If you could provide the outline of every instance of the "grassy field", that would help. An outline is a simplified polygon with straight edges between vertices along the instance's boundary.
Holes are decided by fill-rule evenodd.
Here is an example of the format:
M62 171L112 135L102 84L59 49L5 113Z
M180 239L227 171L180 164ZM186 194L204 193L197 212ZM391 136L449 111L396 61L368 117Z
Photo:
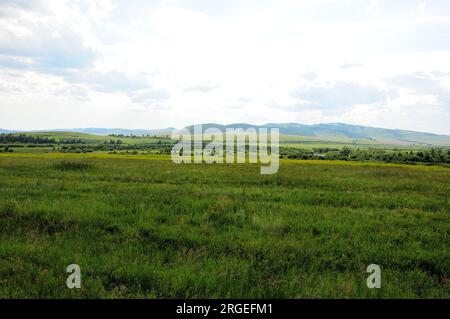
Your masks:
M311 150L315 148L322 148L329 147L340 148L344 146L364 149L371 148L391 149L395 148L402 149L421 149L425 147L418 145L413 146L405 145L386 145L373 140L357 138L354 139L333 137L331 136L326 139L322 138L303 136L281 135L280 138L280 146L300 148ZM73 132L29 132L24 134L29 136L53 139L57 141L71 139L75 139L80 140L84 143L89 144L99 144L113 140L121 140L122 144L129 145L150 144L159 141L169 142L172 140L169 137L139 136L132 137L128 136L117 136L97 135ZM15 135L22 134L20 133L16 133Z
M55 132L52 131L48 132L34 132L24 133L25 135L45 138L54 139L58 141L68 139L78 139L87 144L97 144L107 142L111 140L121 140L125 144L139 144L154 143L160 140L165 141L170 141L170 138L164 137L142 136L131 137L127 136L120 136L122 137L103 135L96 135L83 133L71 132Z
M0 297L64 297L122 297L176 298L181 297L242 297L331 298L346 297L369 298L448 298L450 270L450 169L441 167L408 166L371 163L282 160L278 175L260 176L258 165L174 165L168 157L94 154L0 154ZM380 264L382 271L382 289L367 289L366 284L366 266L373 263ZM82 274L82 289L66 288L66 266L73 263L80 265Z

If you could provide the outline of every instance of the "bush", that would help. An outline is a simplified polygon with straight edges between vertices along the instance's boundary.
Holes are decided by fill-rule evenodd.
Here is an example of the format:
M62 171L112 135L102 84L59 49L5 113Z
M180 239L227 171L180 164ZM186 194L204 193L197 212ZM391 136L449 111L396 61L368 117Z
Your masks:
M92 164L84 162L74 161L62 161L64 162L60 162L55 165L55 168L64 171L84 171L92 167Z

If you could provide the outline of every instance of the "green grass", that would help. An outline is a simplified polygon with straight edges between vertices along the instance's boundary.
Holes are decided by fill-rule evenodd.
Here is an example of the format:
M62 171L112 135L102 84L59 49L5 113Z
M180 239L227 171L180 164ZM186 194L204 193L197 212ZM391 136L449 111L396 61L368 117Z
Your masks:
M429 147L422 145L414 145L384 144L373 139L359 138L349 138L330 136L313 137L308 136L280 135L280 148L293 148L302 149L308 151L313 151L314 149L329 148L341 149L346 146L355 149L367 150L368 148L390 151L396 150L407 151L419 151L428 149ZM91 146L102 144L106 142L120 140L123 145L130 145L138 149L146 145L157 145L158 142L167 143L173 142L170 138L166 137L141 136L131 137L124 137L97 135L74 132L59 132L51 131L49 132L36 132L16 133L19 134L24 134L32 136L53 139L57 141L72 140L79 140L84 144ZM43 145L36 145L36 147L28 147L26 143L25 147L11 147L14 152L23 153L43 153L55 151L50 147Z
M54 169L55 168L62 171L84 171L92 167L92 164L81 161L61 161L54 165Z
M115 140L113 141L120 140L125 144L138 144L155 143L159 141L170 141L170 138L164 137L153 137L141 136L133 138L131 137L122 137L102 135L96 135L83 133L71 132L58 132L52 131L50 132L38 132L16 133L19 134L24 134L36 137L38 136L44 138L59 140L65 140L78 139L87 144L100 144L106 141Z
M0 297L79 298L179 297L312 298L448 298L450 290L447 282L450 275L450 212L449 208L450 172L449 168L321 161L282 161L278 175L260 176L258 165L175 165L165 156L118 156L99 154L0 154ZM82 273L82 289L69 290L66 286L66 266L73 263L80 265ZM380 264L382 271L382 289L366 288L366 266L373 263Z

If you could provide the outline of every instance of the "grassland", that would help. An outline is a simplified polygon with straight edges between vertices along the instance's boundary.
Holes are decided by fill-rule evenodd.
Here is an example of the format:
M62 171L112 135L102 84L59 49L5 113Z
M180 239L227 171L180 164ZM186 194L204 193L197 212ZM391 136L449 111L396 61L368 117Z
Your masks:
M29 136L46 138L58 140L77 139L84 143L89 144L99 144L113 140L119 140L125 144L141 144L154 143L160 140L167 141L171 139L167 137L141 136L137 136L133 137L129 136L124 136L116 137L118 136L96 135L83 133L73 132L58 132L51 131L47 132L29 132L24 134Z
M422 149L427 147L423 145L415 145L383 144L374 140L369 139L357 138L353 139L347 138L332 137L322 138L306 136L280 135L280 146L308 149L327 147L331 147L340 148L345 146L350 147L357 147L363 149L370 148L393 149ZM53 139L57 141L64 140L75 139L87 144L99 144L113 140L119 140L126 145L134 145L154 143L158 141L163 141L168 142L172 140L168 137L156 136L117 136L97 135L74 132L60 132L50 131L48 132L29 132L24 134L29 136Z
M173 164L168 157L95 154L2 154L0 159L0 297L124 298L237 297L337 298L342 297L373 298L448 298L450 267L450 212L449 208L450 172L449 168L332 161L300 161L282 160L278 175L261 176L257 165L215 165ZM66 286L66 266L73 263L80 265L82 273L82 289L69 290ZM380 264L382 271L382 289L366 288L366 266L373 263Z

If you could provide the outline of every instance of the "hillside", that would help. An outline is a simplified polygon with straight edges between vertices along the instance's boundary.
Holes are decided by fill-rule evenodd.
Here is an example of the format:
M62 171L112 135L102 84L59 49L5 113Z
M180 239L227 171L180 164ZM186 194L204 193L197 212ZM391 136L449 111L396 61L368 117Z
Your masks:
M125 135L135 135L139 136L148 135L170 135L175 128L169 127L171 128L159 129L136 129L114 128L81 128L65 129L47 130L49 131L53 131L57 132L62 131L66 131L82 133L96 135L108 135L113 134L120 135L118 134Z
M242 128L246 129L251 127L256 128L264 127L269 128L278 128L281 135L294 136L299 136L319 141L351 142L355 140L367 144L375 144L414 145L430 145L445 146L450 145L450 136L430 133L393 129L376 128L357 125L352 125L340 123L318 124L310 125L294 123L288 123L282 124L270 123L263 125L254 125L243 123L224 125L210 123L203 124L203 128L216 127L224 131L227 128ZM193 131L193 126L188 126L187 129Z
M334 142L341 143L370 145L374 144L395 145L440 146L450 146L450 136L437 134L405 130L377 128L358 125L354 125L339 123L317 124L310 125L294 123L270 123L263 125L256 125L245 123L237 123L225 125L210 123L202 124L204 130L214 127L224 131L228 128L243 128L243 129L264 127L269 128L278 128L284 142L289 142L294 143L299 141L324 142ZM76 132L69 135L76 136L82 134L97 135L96 140L105 140L106 136L111 134L134 135L139 136L148 135L167 136L177 129L171 127L163 129L134 129L112 128L89 128L61 129L41 131L36 131L32 134L54 135L51 133L66 134L69 132ZM0 129L0 133L12 133L19 131L6 130ZM193 133L193 125L185 127ZM92 139L92 136L83 136L88 139Z
M0 128L0 134L5 134L14 133L19 132L14 130L9 130Z

